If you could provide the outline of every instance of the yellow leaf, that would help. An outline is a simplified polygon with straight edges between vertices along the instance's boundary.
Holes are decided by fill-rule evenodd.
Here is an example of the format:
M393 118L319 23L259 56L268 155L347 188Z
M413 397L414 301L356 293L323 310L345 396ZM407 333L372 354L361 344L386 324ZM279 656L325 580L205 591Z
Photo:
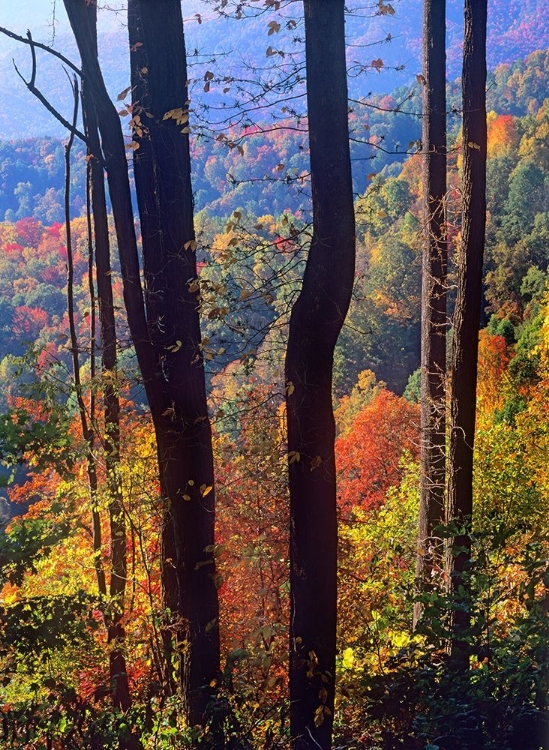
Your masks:
M320 704L315 711L314 722L315 726L317 727L321 726L324 720L324 706Z
M178 340L176 340L175 344L174 344L170 346L166 347L168 351L170 351L173 353L175 353L180 350L180 349L182 345L182 341Z

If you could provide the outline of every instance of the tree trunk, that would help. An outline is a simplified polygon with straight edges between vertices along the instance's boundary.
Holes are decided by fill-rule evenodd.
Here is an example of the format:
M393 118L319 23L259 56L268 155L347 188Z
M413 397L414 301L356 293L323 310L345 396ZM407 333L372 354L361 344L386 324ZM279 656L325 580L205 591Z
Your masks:
M165 315L164 256L161 234L160 209L156 184L156 172L153 148L150 133L150 96L148 90L148 80L144 72L148 66L138 0L128 0L128 25L130 49L132 114L137 123L142 122L142 129L136 127L133 137L138 146L133 155L134 170L142 241L147 317L151 339L156 348L156 356L160 358L165 350L161 341ZM162 587L164 611L164 621L162 631L165 665L164 688L170 695L176 687L172 677L173 669L174 644L179 638L172 638L172 629L178 617L179 607L179 595L175 562L176 556L174 527L165 491L163 487L162 530L161 534L162 550ZM159 465L163 462L159 451Z
M286 362L290 504L290 554L291 570L290 663L291 739L293 748L329 748L331 744L335 683L337 584L337 529L335 460L334 451L335 429L332 405L332 372L334 348L350 303L354 278L355 232L348 127L348 111L343 0L331 0L321 3L305 0L307 88L314 231L300 294L292 310Z
M465 0L465 27L463 69L463 174L462 183L463 203L462 240L458 260L458 289L454 319L452 358L451 417L448 498L448 520L459 528L459 533L451 541L448 553L448 568L451 589L457 600L453 620L452 657L457 668L467 668L469 657L467 634L470 618L466 607L470 589L467 573L471 555L471 527L473 508L473 455L475 428L478 344L481 305L482 277L486 214L486 167L487 137L485 92L486 80L486 34L487 0Z
M163 540L164 546L175 545L175 563L178 585L177 602L170 592L170 586L164 586L169 606L178 604L181 630L177 638L189 643L181 662L181 677L186 689L188 715L192 724L201 722L212 692L209 685L219 672L219 616L213 552L215 517L213 458L210 423L208 417L198 309L198 293L191 282L197 279L189 139L187 127L189 116L186 57L181 6L179 0L160 0L153 5L149 2L130 2L129 13L133 16L131 46L144 58L146 65L138 69L132 64L132 81L135 85L132 116L139 116L144 127L142 134L137 133L134 167L139 195L139 207L144 229L142 237L151 340L163 364L164 385L169 401L169 415L153 415L157 429L158 456L161 469L163 496L169 499L168 516L174 531L167 528Z
M127 538L119 466L120 462L120 409L116 383L117 365L117 348L110 260L110 247L103 168L101 162L101 149L93 97L88 85L84 79L82 92L84 125L88 149L97 286L101 341L101 357L105 429L104 445L111 547L109 598L105 612L109 650L109 672L114 704L122 710L127 711L131 705L131 700L124 651L125 632L122 624L127 576ZM90 4L87 9L94 50L97 56L96 5Z
M421 467L418 548L416 574L421 590L432 588L435 576L440 576L443 560L443 542L434 534L434 529L444 523L444 501L446 478L446 401L445 397L446 365L447 287L447 251L445 217L446 183L446 54L445 36L446 16L445 0L424 0L423 53L423 95L424 205L424 225L425 233L422 262L422 333L421 376ZM421 614L421 605L416 605L414 612L414 625Z
M155 203L159 230L153 237L144 229L143 247L147 286L154 291L154 308L162 311L162 321L152 313L150 292L147 297L151 320L147 320L142 289L125 150L118 112L108 96L94 49L86 16L86 0L64 0L81 56L84 76L93 93L99 123L120 256L125 304L130 328L155 427L163 501L171 519L171 533L165 533L164 548L171 542L178 594L170 597L177 607L177 633L181 655L181 680L189 723L204 723L206 708L213 692L210 684L219 674L218 598L215 579L213 461L210 426L207 409L196 293L188 282L196 278L189 142L176 118L163 119L169 110L188 110L186 82L187 76L181 9L178 0L160 0L154 3L132 3L130 9L141 21L142 45L148 68L140 70L149 100L143 104L151 117L144 116L142 127L134 120L134 142L149 138L155 181L137 179L141 164L136 161L136 181L140 207ZM163 571L170 569L164 560Z
M65 148L64 214L67 260L67 308L74 386L83 440L86 445L86 465L90 494L92 525L93 560L99 597L104 602L106 595L106 580L102 560L102 541L101 520L98 508L98 480L95 453L95 438L93 427L90 423L95 413L95 401L92 396L90 414L87 413L82 385L78 339L75 320L74 299L74 265L72 245L72 235L70 219L71 152L74 136L72 131ZM78 112L78 92L75 88L75 106L72 123L76 126Z

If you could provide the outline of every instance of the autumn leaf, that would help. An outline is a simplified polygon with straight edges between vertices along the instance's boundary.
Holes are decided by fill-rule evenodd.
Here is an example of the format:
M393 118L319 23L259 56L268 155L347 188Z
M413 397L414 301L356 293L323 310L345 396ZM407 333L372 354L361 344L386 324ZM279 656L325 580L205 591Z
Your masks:
M314 720L315 727L320 727L322 724L324 720L324 706L320 704L315 711Z
M382 15L388 15L392 16L395 15L395 11L393 6L389 4L384 4L383 0L379 0L378 7L378 12Z
M310 469L312 471L319 467L321 465L322 461L321 457L322 456L318 455L312 459Z
M174 344L170 346L166 347L169 352L170 350L173 354L180 350L182 346L182 342L180 340L176 340L175 344Z
M121 92L119 93L117 97L117 101L121 101L124 100L127 95L131 90L131 85L130 85Z

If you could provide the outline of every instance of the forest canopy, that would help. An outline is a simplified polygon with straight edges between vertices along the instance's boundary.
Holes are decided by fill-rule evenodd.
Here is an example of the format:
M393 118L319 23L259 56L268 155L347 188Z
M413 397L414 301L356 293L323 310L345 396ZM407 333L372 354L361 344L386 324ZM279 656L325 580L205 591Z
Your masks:
M548 505L549 398L549 55L544 4L492 1L474 2L438 4L434 0L368 3L204 0L197 2L130 0L119 7L83 0L63 0L58 35L9 28L3 13L0 31L16 58L18 95L0 121L0 748L382 749L538 750L548 747L549 628ZM48 126L38 136L29 111Z

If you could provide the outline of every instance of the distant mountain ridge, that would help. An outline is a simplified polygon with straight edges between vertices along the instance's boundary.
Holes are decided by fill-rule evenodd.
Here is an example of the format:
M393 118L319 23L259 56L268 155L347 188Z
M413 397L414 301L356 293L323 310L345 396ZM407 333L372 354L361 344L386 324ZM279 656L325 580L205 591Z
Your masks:
M407 85L420 70L422 21L420 0L391 0L395 14L377 15L357 11L364 5L356 0L347 4L351 12L347 19L348 62L357 74L350 79L351 96L363 96L369 93L388 93L399 85ZM299 49L302 31L299 25L293 30L282 29L278 34L267 35L269 16L243 20L218 19L210 12L198 21L192 17L186 24L187 47L191 63L190 75L200 80L204 70L213 61L219 71L235 71L244 61L254 69L265 65L267 47L285 51ZM492 69L498 64L526 57L529 53L547 46L549 38L549 4L544 0L492 0L489 4L488 63ZM29 74L29 50L2 36L0 43L0 95L4 104L0 112L0 140L48 136L63 137L63 129L26 90L14 71L13 58L24 75ZM107 85L113 97L129 84L127 39L120 20L117 31L104 32L101 36L101 56ZM68 115L71 109L69 84L57 62L44 54L40 56L38 84L55 105ZM460 0L450 0L448 7L448 76L450 80L460 74L462 7ZM73 39L65 32L56 35L55 46L72 59L78 60ZM196 86L195 104L223 101L222 88L213 86L209 95ZM373 60L384 62L380 72L370 66ZM187 7L194 11L196 4ZM32 30L32 17L28 23Z

